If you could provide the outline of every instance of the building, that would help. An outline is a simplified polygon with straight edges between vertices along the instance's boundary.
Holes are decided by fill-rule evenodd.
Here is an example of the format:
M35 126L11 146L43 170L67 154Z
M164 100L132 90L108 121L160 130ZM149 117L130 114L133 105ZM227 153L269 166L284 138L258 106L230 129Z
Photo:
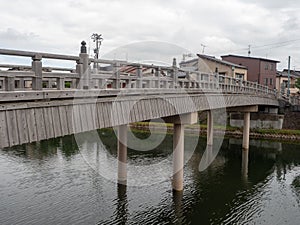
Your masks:
M180 67L183 68L194 71L199 71L205 73L213 73L217 72L221 75L224 75L244 80L247 80L247 68L244 66L239 65L234 63L219 59L215 58L216 57L201 54L197 54L198 58L193 59L188 61L185 61L180 63Z
M287 94L288 86L288 70L286 69L282 71L283 72L277 71L276 84L276 89L281 91L281 93ZM299 89L295 87L296 80L299 78L300 78L300 71L292 70L290 72L290 94L292 95L299 94Z
M222 56L222 59L233 63L247 67L248 71L248 80L254 82L267 86L270 88L276 88L276 82L277 64L280 61L265 58L261 58L249 57L234 55L225 55L227 56Z

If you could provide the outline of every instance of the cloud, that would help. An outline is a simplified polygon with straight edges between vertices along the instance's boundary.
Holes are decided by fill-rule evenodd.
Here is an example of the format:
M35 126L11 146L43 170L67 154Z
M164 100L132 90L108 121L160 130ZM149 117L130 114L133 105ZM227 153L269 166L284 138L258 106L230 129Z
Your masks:
M295 48L300 45L300 41L280 47L276 46L261 48L256 47L300 38L299 25L300 16L298 13L300 5L297 1L261 0L215 0L211 1L183 0L166 1L162 0L143 1L133 0L103 0L99 1L59 0L46 1L34 0L23 1L19 0L12 1L0 0L1 5L6 5L0 9L0 48L15 48L39 51L54 52L64 54L78 54L81 40L86 40L88 44L93 44L90 40L90 35L95 32L103 34L104 39L101 49L101 55L121 46L136 42L159 41L175 44L194 53L198 53L202 51L201 43L207 45L204 53L216 55L234 53L247 54L247 47L251 43L253 55L258 56L265 56L266 54L275 59L284 60L290 52L296 57L300 57ZM151 46L142 48L144 52L154 50Z

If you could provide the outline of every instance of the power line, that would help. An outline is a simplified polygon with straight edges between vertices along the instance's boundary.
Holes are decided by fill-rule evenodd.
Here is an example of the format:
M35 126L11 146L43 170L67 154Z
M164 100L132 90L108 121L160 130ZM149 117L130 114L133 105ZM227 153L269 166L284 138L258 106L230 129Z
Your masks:
M266 44L257 46L253 45L247 47L249 48L242 48L233 50L229 50L229 52L235 52L248 51L248 55L249 53L250 47L251 47L252 51L254 49L256 49L256 51L260 51L273 49L282 47L290 45L291 43L300 41L300 38L296 39L286 41L283 41L274 43ZM219 52L214 52L211 54L217 54L221 52ZM266 48L270 46L274 46L269 48ZM224 54L223 52L222 54ZM260 49L261 48L263 49Z

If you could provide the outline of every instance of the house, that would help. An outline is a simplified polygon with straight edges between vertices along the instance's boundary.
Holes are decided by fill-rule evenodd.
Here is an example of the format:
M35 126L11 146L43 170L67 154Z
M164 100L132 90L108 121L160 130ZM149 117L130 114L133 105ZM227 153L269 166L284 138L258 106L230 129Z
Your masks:
M219 59L215 58L216 57L201 54L197 54L198 58L192 59L193 60L185 61L180 63L180 67L188 70L195 71L199 71L205 73L213 73L217 72L221 75L229 76L235 78L241 79L243 80L247 80L247 68L244 66L239 65L234 63Z
M247 67L248 71L248 80L260 84L267 86L270 88L276 88L276 82L277 64L280 61L264 58L248 57L244 56L232 55L224 55L226 56L221 56L222 59L233 63Z
M288 86L288 70L286 69L285 68L282 72L278 71L277 70L276 83L276 89L281 91L283 93L287 94ZM300 78L300 71L292 70L290 72L290 94L293 95L297 94L299 93L299 89L295 87L296 80L299 78Z

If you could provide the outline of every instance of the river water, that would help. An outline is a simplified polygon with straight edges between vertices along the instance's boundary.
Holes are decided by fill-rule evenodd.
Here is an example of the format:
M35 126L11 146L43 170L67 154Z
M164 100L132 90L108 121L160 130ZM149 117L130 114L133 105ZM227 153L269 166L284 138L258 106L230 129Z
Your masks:
M189 154L185 155L187 159L184 170L184 191L180 193L173 193L171 187L170 172L172 168L172 136L168 133L161 144L153 150L144 152L128 149L128 186L119 185L115 183L117 167L116 158L117 141L114 133L111 129L98 130L101 141L89 140L89 133L84 134L85 143L72 136L61 138L0 150L0 224L133 224L287 224L296 225L300 224L300 143L283 143L265 140L252 140L249 152L241 151L241 139L224 139L220 149L212 149L212 155L217 155L208 168L200 172L199 165L201 159L205 157L206 141L203 137L199 139L195 148ZM185 142L187 147L196 137L187 135ZM147 133L135 133L141 138L147 138Z

